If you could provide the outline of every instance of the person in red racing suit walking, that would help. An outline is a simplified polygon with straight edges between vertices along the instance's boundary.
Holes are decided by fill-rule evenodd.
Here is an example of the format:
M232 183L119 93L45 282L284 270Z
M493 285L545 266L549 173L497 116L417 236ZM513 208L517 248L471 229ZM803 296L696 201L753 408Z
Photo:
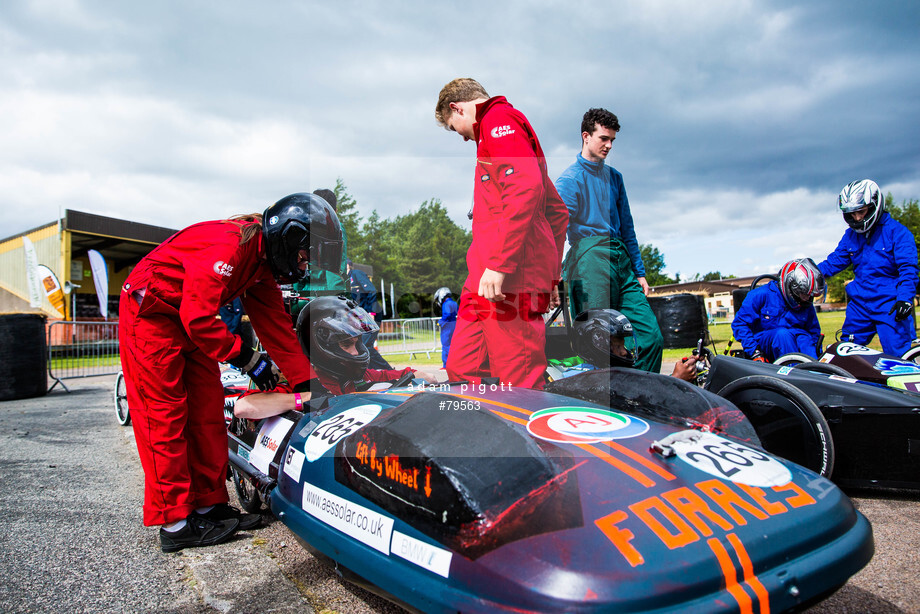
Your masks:
M243 514L228 505L226 483L228 456L218 360L240 367L262 390L274 386L278 373L269 355L252 349L216 319L220 307L239 296L259 338L289 380L306 390L316 373L300 350L278 284L302 280L309 265L336 271L341 263L342 230L335 213L325 200L310 194L293 194L268 207L264 213L196 224L176 233L141 260L127 278L121 293L119 339L133 426L145 478L144 525L162 525L159 538L164 552L219 543L239 529L249 529L260 523L259 515Z
M461 78L448 83L440 92L435 113L439 125L477 143L477 159L472 218L472 243L467 254L468 276L461 293L459 312L446 369L451 380L467 380L478 384L482 377L493 376L505 384L542 389L546 366L544 313L558 302L558 283L569 212L548 176L544 154L537 137L526 117L501 96L490 98L482 86L473 79Z

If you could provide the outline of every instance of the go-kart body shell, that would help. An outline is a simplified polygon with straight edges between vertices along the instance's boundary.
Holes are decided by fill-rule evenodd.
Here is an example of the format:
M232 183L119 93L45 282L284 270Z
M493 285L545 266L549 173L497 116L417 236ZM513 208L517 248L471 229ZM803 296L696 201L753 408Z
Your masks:
M763 375L776 377L796 387L813 401L824 416L830 428L836 455L832 479L837 484L850 487L920 489L920 394L880 383L891 379L870 366L876 364L909 369L911 364L864 347L865 353L843 346L840 355L825 353L821 360L840 366L856 376L852 378L812 372L807 370L719 355L712 357L706 388L717 393L731 382L752 375ZM758 393L760 403L781 403L785 401L768 392ZM835 344L829 347L830 353L843 344ZM865 381L856 377L872 377L875 381ZM743 403L736 403L745 411L750 411Z
M307 548L331 560L350 577L410 609L427 612L783 612L821 598L837 588L871 559L874 544L868 522L833 483L788 461L777 460L759 449L758 442L689 431L701 441L687 441L689 419L667 423L572 397L524 389L477 391L454 385L433 391L408 388L333 397L310 413L291 412L229 435L231 462L257 465L270 490L271 509ZM735 420L741 413L715 396L687 384L680 394L709 396ZM674 378L644 374L641 384L653 397L655 384L674 387ZM669 458L649 448L669 436L678 438ZM588 384L607 374L597 371L580 377Z
M818 359L819 362L837 365L849 372L855 379L879 384L920 394L920 364L887 354L855 343L842 341L829 345Z

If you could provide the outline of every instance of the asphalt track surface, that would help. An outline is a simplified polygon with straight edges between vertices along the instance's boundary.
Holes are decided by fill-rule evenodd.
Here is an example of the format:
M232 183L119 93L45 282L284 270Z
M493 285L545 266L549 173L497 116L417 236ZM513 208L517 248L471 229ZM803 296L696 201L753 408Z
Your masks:
M165 554L160 551L156 529L141 524L143 479L131 427L121 427L115 420L112 400L114 376L67 381L70 394L58 388L44 397L0 402L0 612L288 613L396 613L404 610L339 578L335 572L307 553L282 524L266 515L262 528L238 534L231 542L212 547ZM829 599L807 611L811 613L920 613L920 496L884 496L850 493L857 506L872 522L877 550L872 562Z

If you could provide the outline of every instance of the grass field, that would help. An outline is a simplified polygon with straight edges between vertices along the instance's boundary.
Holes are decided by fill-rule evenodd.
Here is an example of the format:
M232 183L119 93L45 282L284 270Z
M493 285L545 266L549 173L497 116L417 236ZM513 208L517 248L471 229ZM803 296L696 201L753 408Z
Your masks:
M819 312L818 316L821 332L825 335L824 346L835 341L837 333L841 330L845 316L845 311ZM732 336L730 323L720 323L709 327L711 342L708 347L719 353L723 352ZM664 362L672 362L689 355L694 348L679 348L677 349L665 349L663 358ZM881 350L877 337L868 346L874 349ZM740 345L736 343L732 345L732 349L740 349Z
M415 353L414 359L409 353L391 354L386 354L385 358L393 365L408 366L431 369L441 368L440 351L431 353L430 359L423 353ZM822 332L825 336L824 345L834 342L837 334L841 329L845 316L845 311L819 312L818 317ZM719 323L709 326L711 342L708 347L718 353L723 352L732 336L730 323ZM665 349L663 353L663 362L674 362L691 353L694 347L686 348ZM433 335L416 334L413 340L425 344L434 344L434 339ZM399 346L398 342L379 342L380 351L386 352L389 347ZM869 346L878 350L882 350L877 338ZM739 345L735 342L732 349L739 349Z

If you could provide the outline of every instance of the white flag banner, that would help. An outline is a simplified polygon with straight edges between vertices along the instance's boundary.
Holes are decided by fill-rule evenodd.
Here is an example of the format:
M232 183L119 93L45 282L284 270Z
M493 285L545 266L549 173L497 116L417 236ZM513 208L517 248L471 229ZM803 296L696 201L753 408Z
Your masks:
M106 265L103 257L97 250L89 250L88 255L90 263L100 311L103 317L107 320L108 294L108 278Z
M38 265L37 269L39 278L46 296L54 308L59 312L62 317L65 315L65 301L62 287L57 277L51 269L44 265Z
M34 308L40 308L42 305L42 299L44 295L42 291L38 273L38 263L34 245L28 237L24 236L22 238L24 247L26 266L26 275L29 294L30 306Z

